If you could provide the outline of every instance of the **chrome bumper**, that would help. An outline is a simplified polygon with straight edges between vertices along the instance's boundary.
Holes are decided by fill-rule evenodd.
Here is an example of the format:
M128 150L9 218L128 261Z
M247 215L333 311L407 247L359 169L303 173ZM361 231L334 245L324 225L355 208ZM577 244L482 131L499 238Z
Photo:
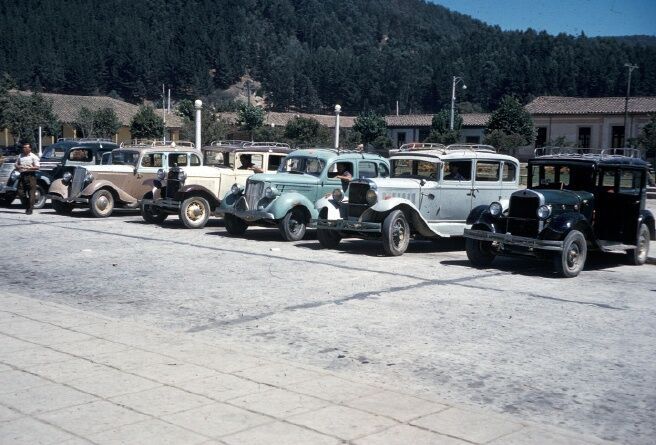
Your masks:
M508 233L504 234L491 232L483 230L465 229L464 232L464 236L468 238L486 241L497 242L503 246L505 245L523 247L531 249L554 251L563 251L563 242L561 241L543 240L532 238L517 236Z
M217 208L214 213L214 217L215 216L221 217L227 214L233 215L243 220L251 222L259 220L268 220L273 221L277 218L271 213L263 211L249 210L238 210L233 207L228 208Z
M312 221L312 222L316 224L317 229L332 230L344 232L367 232L378 233L382 232L382 224L370 222L352 221L341 219L337 220L317 219Z
M84 204L88 204L90 200L87 198L78 197L76 198L64 198L58 195L48 194L47 194L45 199L49 199L61 202L67 203Z

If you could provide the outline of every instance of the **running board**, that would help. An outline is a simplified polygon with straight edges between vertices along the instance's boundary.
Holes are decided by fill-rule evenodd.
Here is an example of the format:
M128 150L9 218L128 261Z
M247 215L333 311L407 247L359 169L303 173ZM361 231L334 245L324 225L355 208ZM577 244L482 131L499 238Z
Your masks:
M607 252L620 251L624 251L638 248L634 245L629 245L617 242L609 241L598 241L597 243L602 251Z

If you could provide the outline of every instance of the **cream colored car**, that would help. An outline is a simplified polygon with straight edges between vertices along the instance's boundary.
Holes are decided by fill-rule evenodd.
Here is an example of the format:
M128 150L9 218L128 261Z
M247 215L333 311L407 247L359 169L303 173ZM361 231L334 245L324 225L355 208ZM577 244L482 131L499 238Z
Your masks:
M54 210L61 214L70 214L75 207L89 208L95 217L109 217L115 208L138 208L142 198L152 198L152 192L158 171L180 166L198 166L202 164L201 153L192 146L180 146L173 142L150 142L146 144L122 147L111 152L111 163L107 165L93 165L66 167L62 178L53 182L48 192L48 196L52 201Z
M276 173L284 157L292 150L287 144L264 142L247 142L231 141L227 143L216 143L202 149L203 165L185 167L181 165L168 171L160 170L153 194L153 199L144 199L141 204L141 214L145 221L153 223L162 223L168 215L177 214L185 227L195 229L204 227L210 217L218 207L222 199L234 187L245 187L247 178L255 173Z

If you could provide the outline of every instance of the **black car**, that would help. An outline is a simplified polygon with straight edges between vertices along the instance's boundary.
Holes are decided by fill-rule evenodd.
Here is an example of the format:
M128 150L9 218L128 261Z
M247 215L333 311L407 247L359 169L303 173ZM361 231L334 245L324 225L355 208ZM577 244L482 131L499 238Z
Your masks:
M512 194L506 210L497 202L473 209L466 222L472 228L465 230L467 256L476 267L488 267L497 254L511 254L527 255L551 259L557 272L563 277L575 277L583 269L589 249L611 252L625 252L630 264L643 265L647 258L650 241L656 238L654 217L650 211L645 209L647 178L649 164L641 159L639 149L610 149L602 150L559 148L536 149L536 157L528 163L528 187Z
M37 186L34 208L43 208L46 200L46 194L52 182L63 175L63 166L71 166L109 163L109 157L112 150L118 148L117 144L109 140L97 139L61 139L57 142L44 148L40 161L40 170L36 172ZM18 179L21 175L14 169L15 157L5 158L4 162L0 167L0 206L8 206L17 198Z

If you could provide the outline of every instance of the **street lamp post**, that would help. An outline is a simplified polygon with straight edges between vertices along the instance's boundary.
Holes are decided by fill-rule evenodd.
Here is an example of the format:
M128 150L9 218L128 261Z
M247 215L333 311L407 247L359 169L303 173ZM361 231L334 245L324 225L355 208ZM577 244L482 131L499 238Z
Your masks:
M456 87L458 83L462 82L463 84L462 88L465 89L468 87L464 84L464 79L461 77L453 76L452 87L451 105L450 122L450 130L454 130L454 117L455 109L456 91Z
M628 113L628 105L630 93L631 79L632 71L638 67L637 65L633 65L629 63L623 65L628 68L628 72L627 89L625 100L624 121L624 134L625 132L624 141L624 146L628 145L626 141L631 137L631 130L627 131Z
M197 99L194 103L195 107L195 142L196 148L200 150L201 146L201 117L202 101Z
M335 133L334 148L337 149L339 148L339 141L340 121L340 117L341 107L338 103L334 108L336 117L335 118Z

